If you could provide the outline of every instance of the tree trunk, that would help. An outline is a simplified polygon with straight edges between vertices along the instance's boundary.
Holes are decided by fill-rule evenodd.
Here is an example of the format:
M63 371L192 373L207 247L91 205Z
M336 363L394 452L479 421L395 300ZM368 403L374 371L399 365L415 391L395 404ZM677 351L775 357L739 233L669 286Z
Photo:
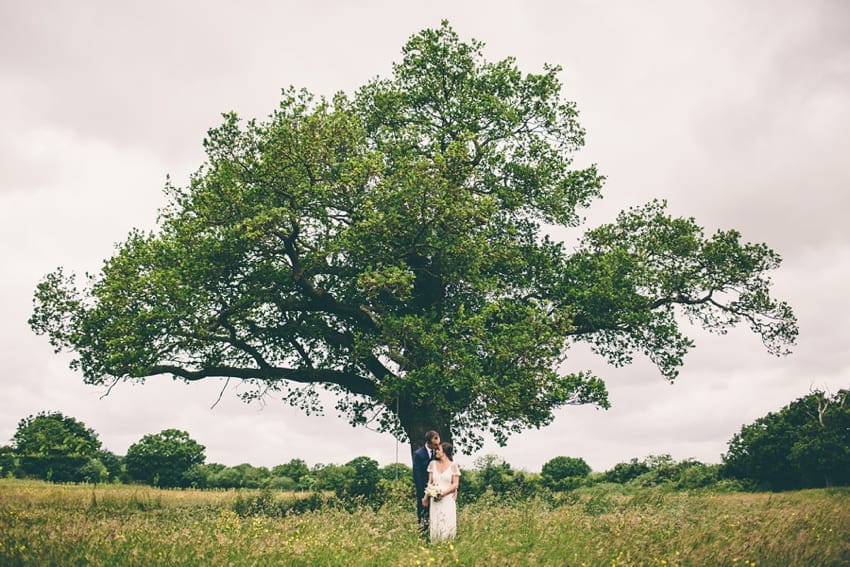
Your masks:
M433 408L422 407L400 406L398 417L403 429L407 435L411 449L411 456L414 451L423 446L426 432L433 430L438 432L442 441L452 442L452 417L438 414Z

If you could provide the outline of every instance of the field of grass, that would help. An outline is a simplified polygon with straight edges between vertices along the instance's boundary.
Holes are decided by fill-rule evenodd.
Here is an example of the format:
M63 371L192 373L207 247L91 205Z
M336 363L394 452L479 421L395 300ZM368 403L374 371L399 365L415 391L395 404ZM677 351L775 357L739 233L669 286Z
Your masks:
M850 490L828 489L774 494L673 492L656 489L625 492L618 485L601 485L567 494L562 501L485 499L459 509L459 536L453 544L426 545L416 530L413 502L397 502L376 510L363 506L350 511L332 506L293 515L246 515L242 505L252 493L159 490L140 486L75 486L6 479L0 481L0 565L434 565L514 565L555 566L698 565L785 566L850 565ZM280 492L274 499L295 498Z

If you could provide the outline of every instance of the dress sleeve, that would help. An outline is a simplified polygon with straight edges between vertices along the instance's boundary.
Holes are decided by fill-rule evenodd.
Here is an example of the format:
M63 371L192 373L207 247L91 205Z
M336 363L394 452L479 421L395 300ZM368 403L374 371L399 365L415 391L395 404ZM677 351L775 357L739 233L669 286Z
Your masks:
M460 476L460 470L458 465L454 463L453 463L451 467L453 477L454 476Z
M430 473L434 472L435 465L435 461L430 461L426 470L426 471Z

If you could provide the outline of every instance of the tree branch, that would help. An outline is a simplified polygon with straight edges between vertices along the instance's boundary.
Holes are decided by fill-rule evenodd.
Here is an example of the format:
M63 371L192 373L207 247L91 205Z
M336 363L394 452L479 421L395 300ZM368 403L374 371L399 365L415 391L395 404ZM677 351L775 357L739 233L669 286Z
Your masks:
M149 367L144 375L151 376L162 374L170 374L191 381L196 381L212 377L225 377L241 379L251 379L267 381L284 380L308 384L313 383L324 383L337 385L352 393L369 397L377 397L378 391L375 383L355 373L326 369L297 369L273 367L265 368L245 368L225 366L214 366L197 370L192 370L179 366L166 364Z

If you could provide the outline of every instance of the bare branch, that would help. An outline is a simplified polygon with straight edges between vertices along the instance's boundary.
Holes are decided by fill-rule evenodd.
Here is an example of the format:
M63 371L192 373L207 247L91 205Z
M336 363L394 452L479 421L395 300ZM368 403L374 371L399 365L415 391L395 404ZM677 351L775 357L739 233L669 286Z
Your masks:
M224 393L229 384L231 378L227 378L224 385L221 390L217 399L214 404L210 407L210 409L214 409L218 404L221 400Z

